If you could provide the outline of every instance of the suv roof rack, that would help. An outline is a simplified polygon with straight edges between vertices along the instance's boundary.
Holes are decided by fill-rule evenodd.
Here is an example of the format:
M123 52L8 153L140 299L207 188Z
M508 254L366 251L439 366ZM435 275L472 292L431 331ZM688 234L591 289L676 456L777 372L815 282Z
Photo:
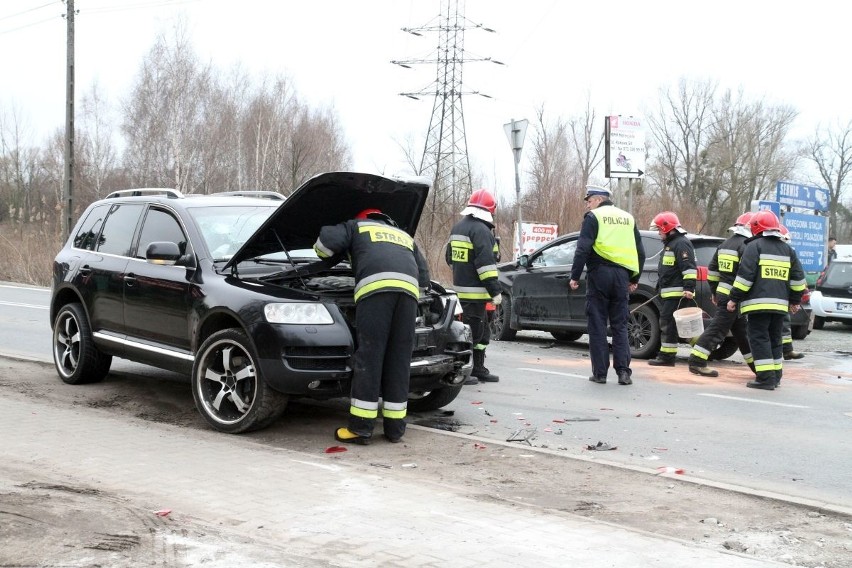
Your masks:
M155 195L163 195L169 198L180 198L185 197L179 190L168 188L138 188L132 189L114 191L108 194L105 199L124 197L148 196Z
M273 191L252 190L248 191L233 191L219 192L211 195L222 196L235 196L248 197L263 198L283 201L285 198L282 194Z

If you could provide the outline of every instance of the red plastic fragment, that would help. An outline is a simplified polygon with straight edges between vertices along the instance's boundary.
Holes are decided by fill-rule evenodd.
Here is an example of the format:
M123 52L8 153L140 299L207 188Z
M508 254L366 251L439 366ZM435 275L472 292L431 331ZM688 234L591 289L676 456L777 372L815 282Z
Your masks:
M486 447L484 444L476 443L474 445L475 450L476 449L485 449Z
M169 515L172 511L171 509L161 509L163 510L154 511L154 514L161 517L165 517Z
M471 404L474 405L480 405L484 403L481 401L472 401Z
M345 452L349 450L345 447L341 446L332 446L325 449L325 453L336 453Z
M567 422L563 419L553 419L552 422L557 423L564 423Z
M657 469L659 474L668 473L683 475L686 471L682 468L676 468L669 466L663 466L658 468Z

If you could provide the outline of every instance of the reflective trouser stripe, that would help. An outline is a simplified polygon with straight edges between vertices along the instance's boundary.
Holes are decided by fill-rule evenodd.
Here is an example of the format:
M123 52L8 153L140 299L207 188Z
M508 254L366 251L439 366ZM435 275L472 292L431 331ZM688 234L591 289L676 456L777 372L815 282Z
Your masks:
M378 401L366 401L355 399L351 399L350 403L350 414L363 418L374 419L378 416Z
M768 371L774 371L776 368L776 364L774 360L770 359L754 360L755 372Z
M407 408L407 401L402 403L384 401L382 407L382 415L384 418L401 419L406 418Z
M678 349L677 344L671 344L663 343L660 348L660 352L668 354L676 354Z
M701 359L706 361L709 357L710 351L696 344L691 351L690 355Z

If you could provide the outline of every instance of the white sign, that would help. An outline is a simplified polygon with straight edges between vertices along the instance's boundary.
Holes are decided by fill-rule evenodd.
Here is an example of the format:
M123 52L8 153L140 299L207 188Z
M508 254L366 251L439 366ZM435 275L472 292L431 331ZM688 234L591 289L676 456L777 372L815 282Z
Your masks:
M523 146L529 121L526 119L514 121L504 124L504 130L511 147L513 151L517 151L519 153Z
M513 258L517 259L522 254L530 254L545 244L555 239L558 234L558 224L523 222L521 234L522 243L521 252L519 253L516 241L513 247ZM517 223L515 223L514 234L517 235Z
M646 153L645 129L642 118L617 116L608 116L607 128L606 177L613 178L639 178L644 174Z

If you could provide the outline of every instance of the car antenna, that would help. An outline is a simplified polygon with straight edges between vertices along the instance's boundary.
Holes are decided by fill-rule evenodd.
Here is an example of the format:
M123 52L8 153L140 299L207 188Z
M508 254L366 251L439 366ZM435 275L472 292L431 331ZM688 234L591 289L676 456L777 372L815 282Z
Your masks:
M291 266L294 270L299 279L303 289L308 289L297 267L291 257L287 248L282 241L277 233L277 231L273 230L273 234L284 252Z

